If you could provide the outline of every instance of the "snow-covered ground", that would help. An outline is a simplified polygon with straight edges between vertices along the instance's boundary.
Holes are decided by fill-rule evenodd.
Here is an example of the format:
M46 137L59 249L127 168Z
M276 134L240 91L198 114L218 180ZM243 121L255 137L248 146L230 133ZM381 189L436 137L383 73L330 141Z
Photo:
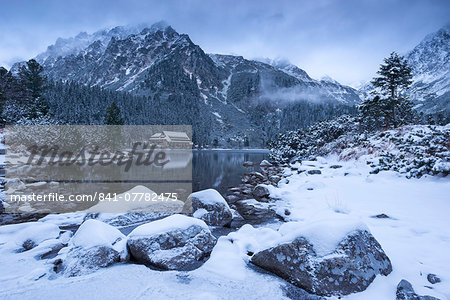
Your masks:
M366 224L391 260L394 270L388 277L378 276L365 292L345 297L349 299L394 299L396 286L402 278L410 281L419 295L429 295L444 299L450 299L450 217L450 178L426 177L419 179L407 179L395 172L382 172L378 174L369 174L370 169L365 165L364 160L344 162L330 158L312 162L303 162L303 165L315 165L315 167L303 167L308 170L321 168L322 175L297 174L289 178L289 184L281 184L280 188L274 189L273 195L282 198L291 213L291 219L300 221L306 225L317 220L327 220L331 228L336 215L343 215L350 218L357 218ZM426 278L428 273L438 274L442 278L442 282L434 285L430 284ZM392 218L373 218L383 213ZM334 169L328 168L334 164L340 164L342 168ZM432 286L431 290L425 286Z
M281 198L277 202L280 213L288 209L290 213L287 221L278 232L280 224L262 225L255 228L247 224L236 232L220 237L208 261L199 268L188 272L151 270L143 265L120 263L88 275L67 278L52 272L51 259L37 260L35 256L46 251L56 241L53 233L48 235L48 240L33 249L18 254L14 251L22 242L30 225L13 225L0 227L0 299L82 299L99 297L107 299L278 299L286 298L287 283L276 276L258 271L248 263L248 251L254 252L271 245L292 231L301 231L312 239L314 244L329 248L339 239L345 224L359 224L368 228L381 245L392 263L393 272L387 276L378 276L366 291L344 297L344 299L395 299L396 286L402 278L411 282L417 294L434 296L443 299L450 299L450 179L425 176L419 179L408 179L394 172L383 172L369 175L370 169L363 160L338 161L335 156L294 166L301 170L320 170L322 174L311 175L306 172L293 171L288 183L281 181L278 188L271 188L271 197ZM45 224L62 224L63 216L48 216ZM432 284L427 281L427 273L434 273L442 279L440 283ZM374 218L380 214L385 214L391 218ZM35 236L45 237L37 228ZM73 220L81 220L72 214L67 217ZM341 165L341 168L329 168L333 165Z

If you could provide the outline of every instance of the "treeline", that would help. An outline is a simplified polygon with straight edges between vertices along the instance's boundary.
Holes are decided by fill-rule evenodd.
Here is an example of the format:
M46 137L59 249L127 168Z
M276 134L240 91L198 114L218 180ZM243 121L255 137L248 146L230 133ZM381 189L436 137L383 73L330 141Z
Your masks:
M314 124L320 121L328 120L343 115L355 115L358 111L356 107L332 102L310 102L306 100L300 100L287 104L278 103L278 107L269 101L261 102L251 108L252 113L250 118L253 124L259 127L266 138L267 143L269 144L276 140L279 134L287 131L305 129Z
M155 94L151 96L138 96L123 92L119 92L96 87L89 87L73 82L66 83L60 82L55 82L50 84L45 94L51 107L50 112L65 124L111 124L107 120L115 119L114 110L118 113L117 119L122 118L125 125L191 125L193 129L193 142L198 145L208 144L209 140L209 129L212 121L211 117L202 113L201 102L176 95L165 95ZM117 107L118 111L113 107Z
M193 125L193 142L198 145L208 144L210 139L209 135L212 119L210 115L202 113L204 109L201 102L191 97L155 93L150 96L140 96L104 89L100 87L90 87L74 82L51 82L41 75L43 69L36 61L30 60L27 64L21 67L18 75L13 75L4 68L0 68L0 92L1 124L50 124L91 125L113 124L140 125Z
M0 124L25 123L32 120L40 120L40 123L49 123L49 106L47 101L42 95L47 88L47 82L45 77L41 75L43 68L35 60L31 60L19 68L18 74L15 76L4 68L0 66Z
M345 115L353 115L357 113L357 107L333 103L309 103L305 101L288 105L282 111L280 126L282 132L290 130L303 129L320 121L331 119L338 116Z
M199 101L195 91L182 91L175 93L154 90L148 95L144 96L104 89L98 86L90 87L75 82L49 81L42 75L43 69L35 60L31 60L21 67L19 73L13 75L4 68L0 68L0 86L1 120L2 124L41 124L100 125L104 124L117 125L193 125L193 142L197 145L214 145L210 135L213 119L209 109L203 101ZM312 103L305 101L301 101L286 105L279 109L272 103L267 101L258 103L249 109L252 123L265 136L264 140L269 141L275 138L279 132L300 128L305 128L321 120L325 120L340 115L354 113L355 108L343 105L327 103ZM250 146L247 140L246 147Z

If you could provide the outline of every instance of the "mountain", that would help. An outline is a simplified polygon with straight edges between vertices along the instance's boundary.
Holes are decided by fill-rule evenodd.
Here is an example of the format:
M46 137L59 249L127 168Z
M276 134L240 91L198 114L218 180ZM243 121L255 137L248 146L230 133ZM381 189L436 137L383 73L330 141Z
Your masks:
M413 83L406 95L416 103L418 109L427 114L444 113L450 116L450 24L435 32L428 35L413 49L406 54L405 57L412 68L413 79ZM361 98L365 98L370 96L370 91L373 89L370 83L361 87L358 91Z
M317 98L327 101L336 101L343 104L350 105L358 104L360 100L354 88L342 85L335 80L327 76L323 77L320 81L313 79L303 70L285 60L275 60L265 59L261 61L270 65L299 80L299 85L294 92L295 98L299 95L311 95L307 99L311 101L317 100Z
M239 56L205 54L201 48L193 43L187 34L179 34L171 27L161 22L149 27L116 27L109 31L103 30L90 35L82 33L73 38L57 40L55 44L48 47L47 51L37 56L36 60L42 64L49 78L57 80L82 82L90 86L99 86L121 91L127 91L137 93L147 93L169 88L168 75L174 76L170 81L185 76L194 78L203 98L227 101L228 95L224 91L230 92L232 98L236 96L234 88L244 73L253 78L252 87L253 93L244 96L254 96L260 98L270 98L276 88L289 89L282 92L286 97L278 96L281 100L290 100L298 98L314 101L320 100L329 101L337 101L344 104L352 105L360 101L352 88L343 86L335 81L318 81L310 78L306 72L295 66L288 63L264 63L245 59ZM169 71L165 67L170 64L173 69ZM161 72L168 72L162 76ZM232 83L231 88L226 85Z
M450 113L450 24L429 35L405 56L413 69L413 84L409 92L411 98L423 103L422 109L426 112L435 112L444 110Z
M304 70L286 62L264 62L245 59L239 56L207 54L197 45L193 43L187 34L180 34L167 24L161 22L151 26L121 27L100 31L93 34L81 33L75 37L67 39L59 39L44 52L36 57L37 61L43 65L46 76L54 81L75 82L91 87L99 87L119 92L126 92L138 96L144 96L154 103L172 101L179 106L198 106L202 111L202 115L213 120L204 125L211 133L210 142L214 140L216 144L228 146L235 142L239 145L262 146L270 139L280 125L283 108L297 102L304 102L312 104L307 108L316 113L304 120L300 119L293 122L301 128L328 115L332 109L327 109L327 115L318 112L322 105L337 107L352 107L361 100L354 89L341 85L335 81L320 81L310 78ZM263 127L272 127L276 127L269 135ZM267 118L271 118L274 123L269 126ZM337 109L332 114L339 114L341 110Z

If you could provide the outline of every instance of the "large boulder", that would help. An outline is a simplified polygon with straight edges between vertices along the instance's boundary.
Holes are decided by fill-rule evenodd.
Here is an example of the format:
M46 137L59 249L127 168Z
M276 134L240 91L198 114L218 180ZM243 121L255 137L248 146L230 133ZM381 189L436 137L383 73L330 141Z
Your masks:
M107 267L111 265L120 261L120 256L119 252L110 247L106 246L96 246L87 249L83 248L73 248L68 252L66 257L63 261L63 275L70 277L84 275L92 273L96 271L101 268Z
M396 300L438 300L440 299L430 296L420 296L416 294L411 284L411 283L406 280L401 280L397 287L396 296Z
M220 193L213 189L208 189L202 191L196 192L191 194L187 202L192 204L193 216L206 222L206 224L213 226L225 226L230 224L232 220L232 212L230 208L225 200Z
M374 279L377 274L387 275L393 270L390 261L377 241L365 228L354 230L346 234L331 251L325 251L317 246L324 242L312 243L309 239L302 236L295 236L292 240L282 242L275 246L256 253L251 259L252 263L274 273L301 288L313 294L324 296L340 296L365 290ZM330 230L323 227L325 232Z
M69 246L63 252L64 256L62 260L62 267L64 275L69 277L83 275L91 273L97 270L111 265L117 262L127 260L129 257L126 245L127 238L117 229L112 226L97 220L89 219L82 224L69 242Z
M199 267L204 259L211 253L216 241L204 221L194 218L177 214L135 228L128 236L128 247L132 256L136 261L152 267L165 270L191 270Z

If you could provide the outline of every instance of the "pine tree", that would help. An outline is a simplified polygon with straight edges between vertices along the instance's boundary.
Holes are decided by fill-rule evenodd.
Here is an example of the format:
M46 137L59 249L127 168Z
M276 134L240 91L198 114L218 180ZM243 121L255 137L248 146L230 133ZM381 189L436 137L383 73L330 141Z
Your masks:
M42 94L45 88L46 78L40 74L45 70L35 59L31 59L24 65L20 67L18 75L22 84L30 93L33 100L39 98Z
M377 72L380 76L373 79L372 83L381 93L385 97L376 96L363 102L359 108L361 115L361 120L365 129L374 130L383 127L395 127L413 122L415 117L412 107L412 103L403 95L412 83L412 70L408 65L406 59L393 51L388 58L384 59L384 64L380 65L380 70Z
M107 125L124 125L124 120L121 116L121 113L119 107L114 103L116 102L112 102L110 106L109 105L106 111L106 114L104 122Z
M376 73L380 75L380 76L373 79L372 84L376 87L380 88L383 94L392 98L397 98L400 92L409 88L412 83L412 75L411 73L412 69L408 65L407 61L404 57L400 56L396 52L392 52L388 58L384 59L384 64L380 65L380 70Z
M50 108L48 103L46 99L42 96L44 92L47 88L47 81L46 77L41 74L44 70L42 66L35 60L31 58L25 65L21 66L18 73L19 79L19 83L26 92L27 96L24 97L27 103L25 103L28 107L28 113L26 113L26 118L31 120L46 116L49 112Z

